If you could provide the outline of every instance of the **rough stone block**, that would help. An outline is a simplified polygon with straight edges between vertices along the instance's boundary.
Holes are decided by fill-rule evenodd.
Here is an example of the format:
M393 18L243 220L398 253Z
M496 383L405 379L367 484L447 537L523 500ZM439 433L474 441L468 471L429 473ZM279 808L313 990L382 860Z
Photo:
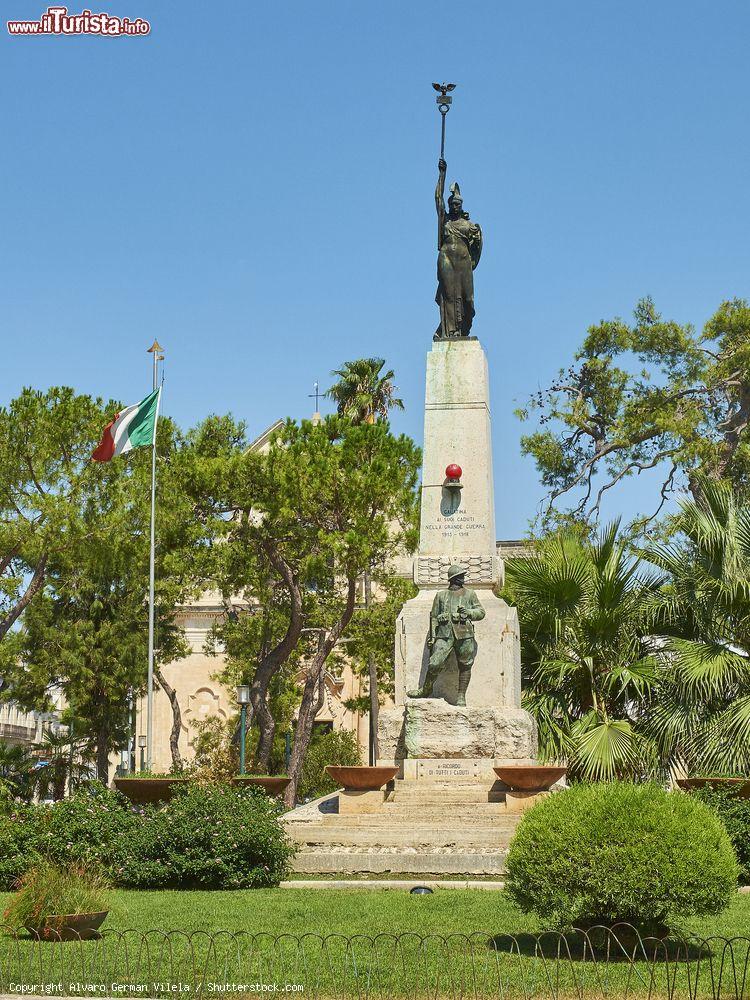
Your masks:
M379 715L378 735L380 751L384 758L399 760L406 758L501 758L513 760L535 758L537 751L537 736L535 723L527 712L519 708L497 707L457 707L437 698L409 699L404 708L382 709Z

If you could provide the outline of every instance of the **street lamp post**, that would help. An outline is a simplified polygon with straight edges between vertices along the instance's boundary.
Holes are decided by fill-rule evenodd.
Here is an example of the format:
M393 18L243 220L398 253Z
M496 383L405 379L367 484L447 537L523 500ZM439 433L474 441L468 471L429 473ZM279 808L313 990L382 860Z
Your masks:
M145 771L145 751L147 744L147 737L144 735L140 735L138 738L138 746L140 750L140 771L141 773Z
M247 707L250 702L250 690L248 685L238 685L236 690L237 700L240 707L240 766L239 771L240 775L245 775L246 759L246 729Z

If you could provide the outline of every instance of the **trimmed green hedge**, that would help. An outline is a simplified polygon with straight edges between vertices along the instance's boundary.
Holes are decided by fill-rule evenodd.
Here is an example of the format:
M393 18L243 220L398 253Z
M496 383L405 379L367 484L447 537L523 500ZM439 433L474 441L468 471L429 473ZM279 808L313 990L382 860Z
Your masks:
M656 928L682 916L712 914L726 908L736 888L739 866L725 828L707 806L680 792L669 793L656 784L611 783L581 784L542 800L524 816L509 850L507 890L520 908L560 927L627 922L646 928Z
M750 884L750 799L740 798L733 788L705 786L691 791L690 795L707 806L719 817L726 829L736 853L740 866L740 882L744 885Z
M133 806L124 796L97 785L58 803L23 807L0 820L0 888L7 889L40 857L61 864L80 862L102 869L115 885L133 888L185 888L226 889L276 886L286 875L293 850L279 824L280 807L258 789L189 783L178 789L164 806Z

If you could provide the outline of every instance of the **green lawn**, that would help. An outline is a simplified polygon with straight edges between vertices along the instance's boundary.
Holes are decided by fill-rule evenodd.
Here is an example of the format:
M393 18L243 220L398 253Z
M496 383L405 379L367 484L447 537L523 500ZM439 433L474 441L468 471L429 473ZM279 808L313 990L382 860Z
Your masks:
M495 891L436 889L431 896L411 896L407 890L353 890L282 889L227 892L166 891L158 892L120 891L113 893L113 910L107 926L119 928L162 928L208 931L221 930L300 934L306 932L373 935L383 932L415 931L424 934L468 933L479 931L495 934L532 932L546 929L542 923L516 909L504 893ZM728 910L716 917L686 920L683 928L705 937L750 935L750 894L737 896Z
M431 896L411 896L407 890L358 890L278 889L243 891L113 891L110 915L105 926L110 929L148 929L214 932L218 930L298 934L308 933L353 935L404 932L435 934L483 932L513 934L546 930L542 923L516 909L504 893L495 891L436 889ZM736 896L728 910L718 916L685 920L682 928L704 937L750 935L750 893ZM0 894L0 906L4 906L7 895Z
M654 962L644 955L633 965L619 952L615 963L581 951L579 942L571 942L573 961L565 957L568 943L550 937L540 955L530 937L517 944L502 935L522 935L542 930L536 921L518 912L502 892L475 890L436 890L432 896L410 896L407 890L342 890L282 889L262 891L214 892L114 892L103 940L79 943L48 943L0 937L0 993L19 992L12 984L53 984L50 994L86 996L161 996L169 983L169 992L212 993L235 992L237 984L259 983L304 985L304 996L321 998L460 997L550 998L628 997L734 997L742 995L742 984L730 981L732 968L747 968L750 952L746 943L734 944L730 962L723 944L692 952L687 963L685 951ZM709 920L691 920L683 927L703 937L750 935L750 896L739 895L725 914ZM472 935L478 936L441 941L437 935ZM226 991L211 984L229 984Z

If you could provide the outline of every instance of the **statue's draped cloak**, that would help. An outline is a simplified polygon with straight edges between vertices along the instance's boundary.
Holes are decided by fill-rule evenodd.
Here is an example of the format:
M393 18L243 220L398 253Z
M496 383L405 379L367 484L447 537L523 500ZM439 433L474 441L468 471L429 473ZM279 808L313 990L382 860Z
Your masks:
M482 248L482 233L479 225L464 217L452 219L446 213L442 227L442 237L437 266L438 282L436 301L440 308L441 321L435 336L441 339L449 339L469 336L475 311L474 300L473 271L478 264Z

